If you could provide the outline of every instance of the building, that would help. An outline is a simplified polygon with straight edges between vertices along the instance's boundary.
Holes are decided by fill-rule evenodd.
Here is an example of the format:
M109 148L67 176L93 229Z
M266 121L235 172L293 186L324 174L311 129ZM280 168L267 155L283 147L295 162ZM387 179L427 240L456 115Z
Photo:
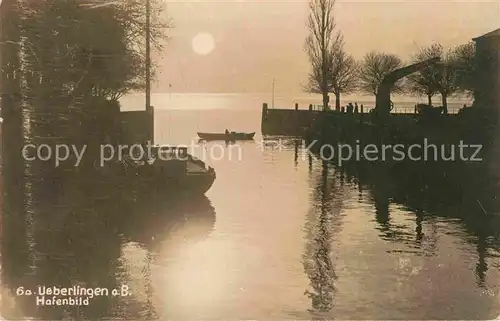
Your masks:
M483 107L500 109L500 28L494 31L473 39L476 45L476 83L474 92L475 100L475 105Z

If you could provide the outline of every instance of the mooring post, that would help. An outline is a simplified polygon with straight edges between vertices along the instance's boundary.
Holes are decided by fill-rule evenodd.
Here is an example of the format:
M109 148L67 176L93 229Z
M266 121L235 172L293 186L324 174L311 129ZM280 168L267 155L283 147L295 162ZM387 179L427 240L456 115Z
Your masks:
M267 119L268 105L267 103L263 103L262 107L261 124L261 130L262 132L266 132L267 128Z

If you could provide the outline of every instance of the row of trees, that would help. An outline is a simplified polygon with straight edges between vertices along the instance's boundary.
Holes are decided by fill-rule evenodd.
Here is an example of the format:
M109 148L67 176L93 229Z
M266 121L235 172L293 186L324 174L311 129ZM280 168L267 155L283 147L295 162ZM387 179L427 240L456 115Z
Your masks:
M336 29L335 17L333 13L335 0L311 0L308 22L309 34L305 43L305 48L311 64L311 71L305 88L309 92L322 94L324 110L328 109L329 101L328 95L332 93L335 97L335 108L339 111L341 94L347 94L357 92L376 95L380 84L385 77L394 70L404 67L406 63L397 55L381 52L371 52L365 55L361 61L357 61L344 48L345 43L341 32ZM436 43L429 46L420 48L417 53L412 56L410 63L415 63L438 57L442 61L396 82L393 88L393 93L404 94L410 94L428 97L428 104L432 106L432 98L437 94L441 94L443 107L447 112L447 98L456 93L471 95L473 90L475 46L473 42L447 50L440 44Z

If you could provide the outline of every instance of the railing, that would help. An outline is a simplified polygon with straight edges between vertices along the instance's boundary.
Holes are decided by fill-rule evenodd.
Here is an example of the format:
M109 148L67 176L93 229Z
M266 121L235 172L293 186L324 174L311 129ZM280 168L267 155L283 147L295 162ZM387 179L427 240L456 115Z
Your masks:
M311 105L309 106L313 108L310 110L315 111L322 111L323 109L323 105ZM330 108L332 107L330 106L329 106Z
M415 114L415 108L413 105L412 107L408 106L395 106L391 112L391 113L396 114ZM323 105L315 104L311 104L313 105L309 105L311 111L323 111ZM453 107L448 107L448 114L457 114L458 112L461 108ZM363 113L368 113L375 107L363 107ZM329 105L329 109L334 111L335 109L333 106ZM358 112L361 113L361 109L362 108L358 107Z

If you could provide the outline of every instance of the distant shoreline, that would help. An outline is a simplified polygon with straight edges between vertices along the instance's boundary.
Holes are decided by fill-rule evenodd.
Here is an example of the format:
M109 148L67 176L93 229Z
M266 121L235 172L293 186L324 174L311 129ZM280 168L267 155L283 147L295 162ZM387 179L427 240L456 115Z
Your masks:
M272 99L272 95L266 94L240 94L232 93L228 94L214 93L174 93L170 94L166 93L153 93L151 97L151 102L156 111L166 110L179 111L195 110L200 111L218 110L233 111L243 110L260 112L262 108L263 103L267 103L269 108L273 108ZM294 109L297 103L300 110L307 110L310 104L317 105L321 105L321 96L303 94L302 96L288 97L276 96L275 101L274 108L281 109ZM145 110L145 99L144 94L140 93L126 95L120 99L121 111ZM427 103L427 98L398 97L394 97L393 101L396 109L403 109L407 112L412 112L416 103ZM369 96L351 97L347 96L342 98L341 105L344 106L351 102L365 105L364 106L366 112L375 106L375 98ZM449 109L457 110L463 107L464 103L469 107L473 101L467 100L450 100L448 102ZM433 99L434 106L440 106L442 97L438 96ZM331 98L330 106L336 102Z
M157 96L161 95L168 96L174 96L211 97L236 97L241 96L265 99L270 103L272 98L272 93L200 93L178 92L153 92L151 96ZM297 101L316 100L321 103L322 99L321 95L317 94L298 93L296 94L285 95L281 93L275 93L275 100ZM418 97L406 95L392 95L394 102L414 103L419 102L427 103L427 97ZM375 96L359 94L360 95L345 95L341 97L341 101L364 102L375 102ZM464 97L457 96L448 98L448 103L472 103L472 99L464 96ZM121 98L144 98L144 93L139 92L137 93L130 93ZM441 102L441 95L435 95L433 101L436 106ZM331 93L330 98L331 102L335 102L335 96Z

